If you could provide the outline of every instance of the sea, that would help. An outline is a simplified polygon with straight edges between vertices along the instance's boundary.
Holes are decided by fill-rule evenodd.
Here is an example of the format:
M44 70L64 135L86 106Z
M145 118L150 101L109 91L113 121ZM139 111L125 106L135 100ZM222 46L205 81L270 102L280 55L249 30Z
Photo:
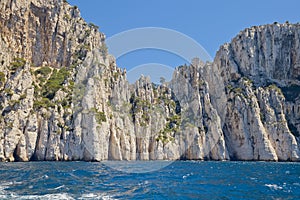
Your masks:
M149 161L147 162L115 162L111 163L105 162L44 162L12 163L0 163L0 199L106 199L206 199L210 200L217 199L300 199L300 163L276 162L232 162L184 161L169 162L159 161Z

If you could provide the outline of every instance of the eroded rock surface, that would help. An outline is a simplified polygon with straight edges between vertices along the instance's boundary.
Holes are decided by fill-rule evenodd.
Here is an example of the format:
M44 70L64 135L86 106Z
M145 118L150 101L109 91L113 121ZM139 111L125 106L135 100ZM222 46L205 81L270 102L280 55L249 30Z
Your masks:
M113 160L167 160L184 159L207 160L237 160L300 161L300 143L300 24L276 24L254 27L242 31L228 44L222 45L213 62L204 64L195 59L190 66L177 67L171 81L160 85L153 84L148 77L142 77L134 84L129 84L126 78L126 71L117 67L114 57L107 54L104 34L100 33L95 25L86 23L81 17L78 9L61 0L55 1L32 0L28 1L14 0L2 0L0 4L0 107L1 111L0 126L0 161L61 160L83 160L90 161Z

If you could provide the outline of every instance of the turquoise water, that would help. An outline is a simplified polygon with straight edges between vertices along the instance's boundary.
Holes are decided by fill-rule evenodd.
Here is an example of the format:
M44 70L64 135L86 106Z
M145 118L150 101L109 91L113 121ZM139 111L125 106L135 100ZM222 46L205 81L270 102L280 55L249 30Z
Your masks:
M207 162L185 161L177 161L162 169L148 173L129 173L112 169L106 165L101 163L75 162L43 162L21 163L0 163L0 199L211 199L300 199L300 163L278 163L256 162ZM141 162L137 165L140 168L151 166L151 162Z

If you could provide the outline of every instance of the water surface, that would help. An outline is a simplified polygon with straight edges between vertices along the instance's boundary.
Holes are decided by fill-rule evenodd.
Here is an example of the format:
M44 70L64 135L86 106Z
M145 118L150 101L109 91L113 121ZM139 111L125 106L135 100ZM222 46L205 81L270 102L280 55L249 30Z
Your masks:
M160 170L147 173L128 173L113 169L102 163L76 162L42 162L20 163L0 163L0 199L210 199L300 199L300 163L244 162L207 162L185 161L178 161ZM138 168L151 165L151 162L138 163ZM124 168L120 164L120 169Z

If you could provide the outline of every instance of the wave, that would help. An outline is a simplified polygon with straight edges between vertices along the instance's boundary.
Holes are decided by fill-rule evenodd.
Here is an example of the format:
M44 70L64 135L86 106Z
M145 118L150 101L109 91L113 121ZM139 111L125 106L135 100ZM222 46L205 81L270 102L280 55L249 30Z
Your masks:
M37 200L41 199L46 200L72 200L76 198L74 198L71 194L65 193L57 193L53 194L37 195L20 195L13 192L10 192L6 190L12 185L19 184L21 183L11 182L5 182L0 184L0 199L3 200ZM85 200L86 199L108 200L112 200L115 199L111 196L106 194L101 194L87 193L89 194L83 194L81 197L75 199ZM64 185L63 185L56 188L55 189L57 190L64 187Z
M70 194L66 193L49 194L43 195L18 195L13 193L9 194L1 194L0 192L0 199L6 200L7 199L12 200L10 199L17 200L37 200L41 199L46 200L74 200L75 198ZM113 200L114 198L108 195L96 194L91 193L89 194L84 194L80 197L75 199L78 199L83 200L88 199L107 200Z
M284 188L275 184L265 184L265 186L269 187L271 189L277 190L281 190Z

